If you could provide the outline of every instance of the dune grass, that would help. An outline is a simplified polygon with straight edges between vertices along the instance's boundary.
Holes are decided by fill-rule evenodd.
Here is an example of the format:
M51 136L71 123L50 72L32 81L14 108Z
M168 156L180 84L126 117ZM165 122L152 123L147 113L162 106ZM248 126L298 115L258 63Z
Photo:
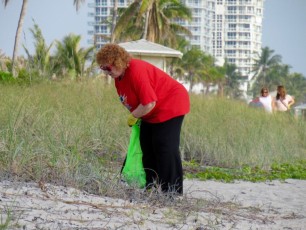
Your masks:
M273 162L286 163L291 163L306 159L306 125L304 120L298 120L288 114L279 113L273 114L268 114L261 110L248 107L245 102L241 102L217 98L208 98L196 96L191 96L192 106L191 112L186 118L183 130L183 151L186 158L198 161L202 164L231 168L244 165L257 166L264 168L269 168Z
M106 85L104 81L96 79L82 82L58 82L44 83L28 87L0 85L0 178L49 182L57 184L71 186L92 192L106 194L110 193L115 185L111 182L118 178L119 173L128 145L130 129L126 124L126 120L128 113L120 103L113 85ZM210 166L221 168L238 169L249 167L264 170L270 170L274 164L288 164L296 165L306 159L306 126L305 121L296 119L285 114L279 114L271 115L257 109L250 108L243 102L234 101L196 95L191 95L191 113L186 116L183 126L181 142L181 151L183 159L188 162L193 162L197 167L197 172ZM297 170L306 171L305 167ZM191 169L187 162L186 168Z

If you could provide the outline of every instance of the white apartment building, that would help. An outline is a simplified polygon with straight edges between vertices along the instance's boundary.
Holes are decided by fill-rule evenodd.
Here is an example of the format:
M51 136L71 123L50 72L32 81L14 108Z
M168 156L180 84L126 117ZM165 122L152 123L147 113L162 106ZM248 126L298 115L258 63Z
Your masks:
M89 44L95 44L96 47L99 48L110 41L111 29L112 12L114 5L114 0L90 0L94 2L93 3L89 3L88 6L91 10L92 11L88 13L88 17L93 18L93 20L87 23L90 28L90 29L87 34L93 38L89 40L88 41ZM134 1L132 0L117 0L118 2L118 8L127 8L130 3Z
M186 5L192 10L193 17L191 22L180 22L180 24L185 26L192 32L193 36L191 43L198 46L204 51L210 54L216 58L217 64L223 65L226 58L229 64L235 64L245 81L241 83L241 88L246 92L248 85L248 83L253 76L252 69L253 69L254 61L261 52L262 42L262 30L263 10L264 0L183 0Z
M222 66L226 58L228 62L237 66L241 74L245 77L245 81L241 86L246 91L247 83L252 77L252 68L254 60L261 51L263 10L264 0L182 0L192 11L192 21L188 22L183 20L177 22L188 28L192 33L191 44L197 46L202 50L210 54L216 58L218 64ZM88 33L93 36L91 43L94 43L98 48L109 41L110 29L111 11L113 7L113 0L95 0L89 6L93 8L93 12L88 15L95 19L88 25L93 28ZM118 7L127 7L132 0L118 0Z

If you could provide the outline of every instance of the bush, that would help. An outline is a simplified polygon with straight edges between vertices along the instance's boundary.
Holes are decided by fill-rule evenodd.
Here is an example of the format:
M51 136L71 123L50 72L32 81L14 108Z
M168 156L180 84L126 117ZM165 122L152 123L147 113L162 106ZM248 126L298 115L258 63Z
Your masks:
M0 71L0 82L1 84L6 83L15 83L16 81L16 80L11 73L2 71Z
M29 72L25 69L21 69L20 71L19 69L18 76L15 78L14 78L12 73L8 72L0 71L0 84L11 84L26 85L30 85L34 83L34 82L38 82L38 78L37 77L33 78Z

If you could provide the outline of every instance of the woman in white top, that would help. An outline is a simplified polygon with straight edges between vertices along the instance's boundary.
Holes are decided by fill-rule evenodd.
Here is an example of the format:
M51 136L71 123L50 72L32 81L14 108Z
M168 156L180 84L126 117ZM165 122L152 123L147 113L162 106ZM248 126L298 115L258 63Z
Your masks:
M275 104L276 106L276 110L279 111L283 111L281 112L288 111L290 109L291 105L295 103L295 101L293 97L287 94L286 93L285 87L281 85L280 84L277 88L277 92Z
M259 100L262 104L266 112L271 113L273 112L275 103L273 98L269 93L269 92L268 88L264 87L261 90L261 97L260 95Z

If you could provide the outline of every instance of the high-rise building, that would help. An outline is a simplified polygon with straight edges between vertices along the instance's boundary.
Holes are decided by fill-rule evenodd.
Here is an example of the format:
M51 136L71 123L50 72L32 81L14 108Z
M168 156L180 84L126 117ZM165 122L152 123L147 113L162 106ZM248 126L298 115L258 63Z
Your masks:
M88 30L88 35L93 37L88 41L89 44L93 44L98 48L99 48L110 41L111 30L111 26L112 14L114 6L114 0L92 0L95 2L87 4L89 5L87 6L93 10L88 14L89 17L94 19L93 20L87 23L90 28L89 32ZM118 8L127 8L130 3L134 1L132 0L117 0Z
M198 46L204 51L210 54L216 58L218 64L222 66L226 58L228 63L236 65L239 71L245 80L241 85L242 89L246 92L248 83L253 76L253 72L254 60L261 54L262 40L262 25L264 0L182 0L192 11L193 17L191 22L182 21L181 24L187 27L193 34L191 43Z
M252 68L254 64L254 60L261 51L263 8L264 0L182 0L192 11L192 19L190 22L182 20L176 22L188 28L192 33L191 44L210 54L216 58L218 64L222 66L226 58L228 63L235 64L239 71L246 81L242 88L247 87L247 83L252 77ZM94 22L89 24L94 29L89 32L93 37L92 41L98 48L109 41L110 31L110 17L113 7L113 0L94 0L95 2L89 5L93 7L94 11L90 16L94 17ZM126 7L130 4L132 0L118 0L118 7Z

